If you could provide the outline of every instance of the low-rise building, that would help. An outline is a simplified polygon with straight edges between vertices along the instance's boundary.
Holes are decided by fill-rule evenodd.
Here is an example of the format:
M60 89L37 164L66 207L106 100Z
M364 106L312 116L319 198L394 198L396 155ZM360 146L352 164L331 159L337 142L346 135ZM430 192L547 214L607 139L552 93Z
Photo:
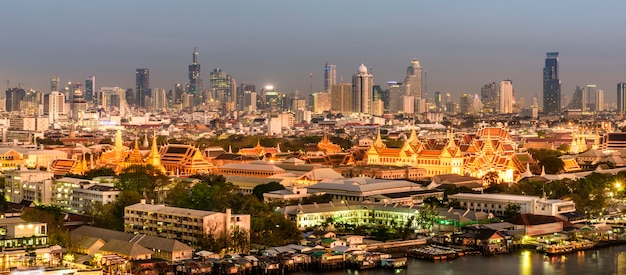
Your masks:
M7 201L17 203L21 202L23 200L27 200L43 204L48 204L52 203L54 196L52 188L53 183L52 179L54 175L50 172L37 170L28 170L23 167L18 170L7 171L5 175L5 194Z
M576 211L575 205L573 201L568 201L557 199L548 199L535 196L514 195L502 194L481 194L459 193L460 194L448 195L449 199L458 201L460 207L469 209L475 211L480 211L488 213L492 213L497 216L503 216L505 211L509 205L514 205L519 206L519 214L533 214L540 215L559 216Z
M90 211L95 205L104 205L112 203L116 201L118 196L119 196L120 190L116 188L112 182L106 183L100 183L91 181L80 183L78 188L72 188L72 192L71 211L82 214Z
M230 208L224 213L173 207L163 205L147 204L142 199L142 202L125 207L124 214L124 232L176 239L189 244L196 244L199 238L211 235L216 237L222 234L230 234L236 228L250 232L250 215L244 214L232 214Z

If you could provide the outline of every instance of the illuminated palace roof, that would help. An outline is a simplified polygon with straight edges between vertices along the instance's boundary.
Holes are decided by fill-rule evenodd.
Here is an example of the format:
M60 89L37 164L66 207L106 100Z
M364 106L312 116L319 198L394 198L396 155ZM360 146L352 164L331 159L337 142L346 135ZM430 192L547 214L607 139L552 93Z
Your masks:
M322 181L309 187L310 191L332 193L343 192L347 194L360 194L360 196L369 196L377 194L383 194L419 190L423 189L420 185L409 181L401 180L395 180L375 179L364 177L354 177L356 178L351 178L327 180Z
M201 151L197 148L190 145L178 144L168 144L160 148L161 164L169 174L190 175L201 173L206 173L213 168L213 165L208 162L203 156Z

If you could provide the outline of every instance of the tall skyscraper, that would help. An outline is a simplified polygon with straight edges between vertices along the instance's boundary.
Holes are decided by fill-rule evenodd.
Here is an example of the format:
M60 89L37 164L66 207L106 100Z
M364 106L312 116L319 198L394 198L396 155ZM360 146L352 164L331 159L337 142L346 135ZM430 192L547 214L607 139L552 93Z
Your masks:
M9 112L17 112L21 110L21 107L20 102L23 101L26 96L26 92L24 89L20 88L11 88L6 91L6 111Z
M202 81L200 77L201 68L200 64L198 60L198 55L197 48L194 48L193 57L193 63L188 66L189 74L189 86L188 93L197 96L202 94Z
M324 88L326 92L330 92L331 87L337 83L336 78L336 65L326 63L325 67L324 68Z
M210 78L209 78L211 97L217 101L223 103L230 102L234 100L234 95L236 87L236 83L233 87L233 81L232 77L224 72L222 72L220 68L216 68L210 72Z
M85 80L85 91L84 95L85 101L89 103L93 102L94 97L96 89L95 88L95 76L91 76Z
M331 110L343 113L348 113L352 111L352 84L348 83L341 83L332 85L331 90Z
M442 105L442 96L440 91L435 91L434 96L434 102L435 106L437 109L441 109Z
M388 86L389 96L389 104L388 111L391 113L396 113L404 110L404 96L408 96L407 88L400 83L393 81L387 82Z
M54 75L56 76L51 76L51 83L50 81L51 86L50 91L59 91L59 86L60 80L59 76Z
M418 99L422 98L422 80L423 72L419 62L417 59L413 59L410 66L407 69L407 74L404 81L403 85L408 89L408 95L412 96Z
M559 114L561 107L561 82L559 78L558 71L558 52L549 52L546 54L545 65L543 71L543 104L544 112L550 114Z
M372 95L373 89L373 75L368 73L367 67L363 64L361 64L358 69L357 73L353 75L352 84L352 100L353 112L362 113L368 114L371 113Z
M504 114L508 114L513 112L513 88L512 81L507 79L500 82L498 86L499 94L499 113Z
M604 111L604 91L600 89L598 89L597 91L596 89L595 102L595 107L597 112Z
M481 88L481 101L486 112L491 112L495 113L498 111L500 102L499 101L499 92L498 85L495 81L490 83L486 84Z
M567 107L569 109L579 109L583 112L585 112L587 107L587 95L584 87L580 86L576 86L576 89L570 102Z
M142 107L146 107L146 102L149 102L150 95L149 76L149 70L145 68L136 69L136 81L135 100L135 104Z
M617 103L618 113L622 114L626 114L626 82L621 82L617 84Z
M590 84L586 86L586 100L587 104L586 106L588 110L588 111L593 112L597 110L596 101L597 90L597 86L594 84Z

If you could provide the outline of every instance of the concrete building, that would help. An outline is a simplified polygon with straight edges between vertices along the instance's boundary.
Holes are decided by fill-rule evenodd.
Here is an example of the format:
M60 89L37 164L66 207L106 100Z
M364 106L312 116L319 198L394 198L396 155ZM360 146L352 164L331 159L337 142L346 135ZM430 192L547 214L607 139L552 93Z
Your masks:
M4 193L7 201L17 203L21 202L23 200L29 200L37 203L46 204L51 204L53 200L52 179L54 175L50 172L37 170L29 170L22 168L23 169L8 171L5 175L5 188Z
M96 206L109 204L115 202L119 196L120 190L114 187L113 183L100 183L93 181L87 181L81 180L78 188L72 188L70 211L82 214L88 213ZM76 180L80 179L62 178L63 181Z
M353 75L352 82L352 111L359 113L370 114L372 110L371 109L372 102L373 84L373 75L368 72L367 67L363 64L361 64L358 69L357 73Z
M511 204L519 206L519 210L520 214L530 214L554 216L561 217L563 214L575 212L576 210L574 202L557 199L547 199L534 196L513 195L501 194L480 194L458 193L460 194L449 195L448 198L458 201L461 207L474 211L480 211L488 213L492 213L497 216L502 216L508 205Z
M143 234L174 239L181 241L185 243L196 244L199 238L209 235L217 237L221 234L230 234L236 227L249 233L250 229L250 215L240 214L232 214L230 208L224 213L173 207L162 205L146 204L144 199L142 202L125 207L124 214L124 231L130 233Z
M499 92L499 112L497 113L504 114L508 114L513 113L513 104L514 98L512 81L507 79L500 82L498 86Z

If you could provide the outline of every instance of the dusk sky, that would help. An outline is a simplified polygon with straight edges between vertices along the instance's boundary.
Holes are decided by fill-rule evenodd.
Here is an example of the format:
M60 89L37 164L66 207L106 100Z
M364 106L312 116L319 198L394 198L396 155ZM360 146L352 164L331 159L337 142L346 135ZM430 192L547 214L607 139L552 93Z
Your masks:
M22 82L22 87L48 92L50 75L59 75L63 83L81 81L92 75L96 76L96 85L135 88L135 68L149 68L151 87L169 89L176 83L187 83L187 66L191 63L193 48L197 46L206 88L211 69L220 68L237 80L261 87L270 84L287 93L297 90L308 94L310 83L309 73L313 73L313 91L323 89L323 68L326 62L337 65L337 78L349 81L361 63L372 69L375 83L384 86L391 80L402 81L411 60L416 57L427 71L427 90L430 98L435 91L450 92L456 102L461 93L479 93L481 85L510 78L513 82L516 96L529 105L532 96L542 96L542 72L546 51L559 51L562 92L569 101L576 85L595 84L605 91L605 102L615 102L616 83L626 80L626 1L373 1L236 1L41 1L3 1L0 5L0 79L4 88L8 79L13 87Z

